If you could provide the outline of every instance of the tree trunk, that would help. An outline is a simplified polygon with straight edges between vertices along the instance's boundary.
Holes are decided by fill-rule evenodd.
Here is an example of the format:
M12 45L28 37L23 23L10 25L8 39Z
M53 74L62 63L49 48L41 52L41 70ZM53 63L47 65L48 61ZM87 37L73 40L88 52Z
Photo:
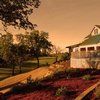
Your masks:
M39 57L38 56L36 57L37 61L37 67L41 66L40 65L39 61Z
M12 77L15 73L15 66L13 64L12 69Z
M58 60L58 56L56 56L56 63Z
M22 57L19 62L19 73L23 72L22 71L21 69L22 65L22 61L23 63L22 59Z
M19 66L19 73L21 73L22 72L21 67L21 63Z

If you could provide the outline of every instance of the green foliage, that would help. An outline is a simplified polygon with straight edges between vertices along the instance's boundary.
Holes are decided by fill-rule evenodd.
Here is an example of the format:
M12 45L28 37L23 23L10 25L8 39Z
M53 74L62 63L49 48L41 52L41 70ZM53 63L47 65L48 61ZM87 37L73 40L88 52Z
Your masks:
M21 34L19 37L18 37L20 41L24 41L22 42L27 45L29 47L29 51L30 55L36 57L38 66L39 66L39 58L41 54L41 53L43 50L46 51L51 50L52 43L51 45L51 43L48 39L48 33L46 32L42 32L44 31L40 32L37 30L35 30L22 36Z
M96 87L94 92L97 98L100 98L100 86L98 86Z
M40 85L41 80L37 80L33 81L31 78L31 77L30 75L27 82L23 84L24 83L20 83L12 87L11 91L9 92L18 93L25 93L26 92L34 89Z
M62 53L61 58L62 61L65 61L70 59L70 57L69 53L65 52L66 53Z
M59 88L58 88L56 92L56 96L60 96L69 94L69 89L68 91L67 87L61 87Z
M95 51L97 52L89 52L88 56L89 54L89 58L86 59L86 61L89 66L89 68L98 69L100 63L99 58L99 52Z
M1 45L0 51L0 55L2 60L7 63L8 67L10 63L9 61L12 61L8 59L11 59L12 54L10 48L11 50L11 47L13 43L13 35L11 33L7 33L5 34L1 34L0 39L0 47Z
M76 69L72 68L70 68L66 70L66 77L69 78L74 77L78 77L82 75L80 74L82 74L80 69L74 68Z
M19 27L20 29L20 27L25 29L30 28L30 29L35 28L33 27L37 25L34 24L34 25L29 21L28 16L33 13L33 9L36 8L38 8L40 4L40 0L0 0L0 19L5 27L11 25L15 27Z
M92 76L90 75L84 75L82 78L82 79L87 80L91 80L92 78Z
M18 66L19 68L19 73L23 72L22 71L22 69L21 69L24 62L24 61L29 59L29 56L34 57L32 56L36 57L38 66L40 65L40 61L39 63L40 59L39 58L42 50L47 50L45 51L51 50L52 43L51 45L51 43L48 39L48 33L46 32L40 32L37 30L35 30L31 32L26 34L20 34L16 35L17 41L17 42L15 45L13 39L14 39L12 34L11 33L1 34L0 35L0 59L1 63L0 61L0 66L5 66L5 63L7 67L12 67L12 75L16 74L15 73L15 66ZM44 63L47 65L49 65L49 63L47 62Z

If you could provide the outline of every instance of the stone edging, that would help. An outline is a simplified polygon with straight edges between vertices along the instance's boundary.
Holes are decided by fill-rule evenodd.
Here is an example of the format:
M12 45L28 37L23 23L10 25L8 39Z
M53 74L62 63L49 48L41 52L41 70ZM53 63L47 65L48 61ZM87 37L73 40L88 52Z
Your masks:
M97 87L100 83L100 82L97 82L97 83L90 87L79 95L79 96L74 99L76 100L81 100L88 94Z

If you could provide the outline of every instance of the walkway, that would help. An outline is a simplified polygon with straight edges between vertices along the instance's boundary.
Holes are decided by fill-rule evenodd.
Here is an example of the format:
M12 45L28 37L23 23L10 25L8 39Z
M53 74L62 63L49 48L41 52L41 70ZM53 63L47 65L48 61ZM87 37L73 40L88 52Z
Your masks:
M2 81L0 81L0 92L4 93L8 91L9 91L10 87L11 87L21 82L26 82L28 77L31 76L32 80L34 80L34 81L38 79L41 79L48 76L52 74L57 70L60 69L58 70L62 69L66 69L64 68L64 64L58 65L59 64L54 64L56 65L53 65L49 67L42 67L29 72L21 74L11 77L7 78Z

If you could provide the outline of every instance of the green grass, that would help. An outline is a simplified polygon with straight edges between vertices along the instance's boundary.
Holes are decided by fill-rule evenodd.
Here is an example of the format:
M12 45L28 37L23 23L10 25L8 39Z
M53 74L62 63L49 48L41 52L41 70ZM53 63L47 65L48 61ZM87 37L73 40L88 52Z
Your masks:
M36 68L37 68L37 60L35 59L30 59L32 60L25 61L22 67L22 73L30 71ZM46 67L50 65L55 61L55 57L41 57L39 58L40 60L40 67L42 67L46 66ZM0 68L0 80L5 79L3 78L10 77L12 74L12 69L10 68ZM15 69L15 75L18 74L19 74L19 70L17 66Z
M40 63L40 67L43 66L47 66L47 64L50 65L55 61L55 57L40 57L39 59ZM26 67L37 67L37 60L35 59L31 59L33 60L25 61L23 66Z

